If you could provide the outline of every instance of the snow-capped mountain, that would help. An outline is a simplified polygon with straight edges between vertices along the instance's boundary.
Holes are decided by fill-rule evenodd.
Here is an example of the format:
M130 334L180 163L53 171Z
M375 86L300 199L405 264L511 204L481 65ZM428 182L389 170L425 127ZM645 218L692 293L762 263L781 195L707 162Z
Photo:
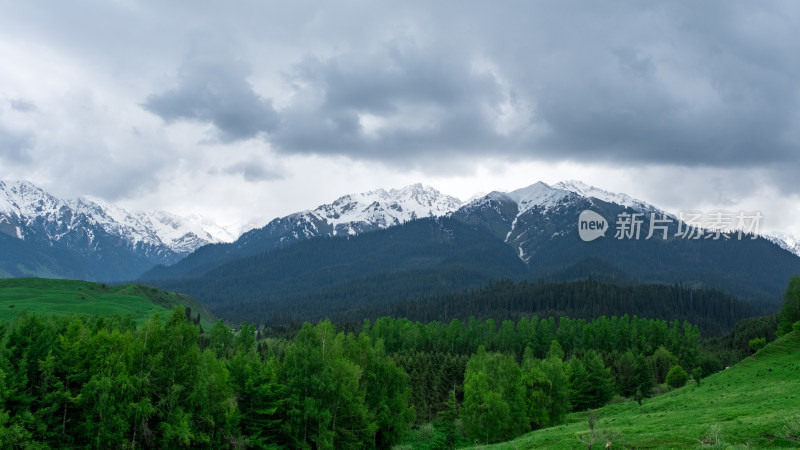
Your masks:
M474 200L453 213L455 217L467 223L473 223L487 228L496 236L515 248L520 259L527 264L533 255L529 249L533 243L538 242L538 234L551 227L540 222L547 222L554 211L557 215L567 205L583 196L569 190L552 187L540 181L529 186L509 192L493 192L483 197ZM555 230L556 234L562 230Z
M13 244L32 247L30 251L53 263L42 263L47 267L28 267L14 269L14 261L4 261L8 267L5 271L13 275L18 271L23 275L74 276L73 267L58 267L57 262L63 258L45 257L51 249L68 253L82 261L78 275L84 278L105 279L133 278L154 264L174 262L203 245L211 243L232 241L235 237L208 219L200 217L182 217L161 211L148 213L126 210L115 205L87 197L67 200L56 198L28 181L0 181L0 233L23 242Z
M518 206L519 213L521 214L533 208L538 207L544 211L556 206L559 202L569 195L569 191L551 187L540 181L530 186L512 191L506 195L515 202Z
M577 180L569 180L559 182L554 184L552 188L566 190L587 198L592 197L610 203L612 203L644 212L660 212L661 210L652 205L641 200L636 199L624 193L615 193L603 190L586 184Z
M18 238L25 239L24 234L37 231L30 228L39 217L50 225L44 229L49 239L57 241L72 229L82 225L81 220L84 216L88 223L99 226L108 233L122 237L132 245L162 245L179 254L188 253L208 243L231 242L237 237L210 219L195 215L183 217L159 210L151 212L130 211L98 199L86 196L71 200L58 199L28 181L0 181L0 214L8 224L13 216L17 225L23 225L15 233Z
M352 236L398 225L415 219L441 216L456 210L463 204L460 200L418 183L398 189L379 189L362 193L345 195L328 204L321 205L312 210L305 210L272 220L264 226L244 233L234 243L206 247L190 255L171 267L157 267L143 275L144 279L168 278L197 273L221 262L293 244L300 241L321 236Z
M800 256L800 239L796 238L792 234L780 232L773 232L775 233L767 234L763 235L765 238L778 245L782 248L796 255Z
M200 217L181 217L162 211L148 213L132 211L89 197L67 200L59 199L28 182L0 182L0 276L30 275L108 280L131 279L144 272L143 279L151 280L197 276L234 260L293 245L311 238L341 236L349 238L431 217L445 217L484 231L512 249L517 258L537 273L545 273L557 262L563 268L590 257L602 261L606 252L617 253L627 245L632 252L654 245L655 239L643 243L649 220L644 222L642 240L634 242L618 241L612 233L589 246L579 240L575 220L582 210L591 208L607 218L611 228L618 213L629 211L663 213L657 207L624 194L613 193L573 180L550 185L540 182L509 192L492 192L464 203L431 187L417 184L398 189L383 189L342 196L330 203L271 220L262 227L245 232L234 241L236 233ZM773 235L769 240L800 256L800 243L790 236ZM597 253L588 256L587 249Z
M624 284L649 283L713 288L761 305L777 305L791 276L800 272L800 259L763 238L696 239L678 237L679 224L675 216L662 217L658 208L626 195L611 193L575 181L548 185L541 182L509 192L493 192L461 206L429 188L418 187L345 196L328 205L286 216L245 234L233 244L205 246L173 266L156 269L142 276L148 283L167 289L181 289L206 303L222 316L267 319L276 313L290 316L303 308L321 316L358 305L399 301L406 305L422 295L461 292L499 280L536 281L593 280ZM578 219L588 208L607 221L603 237L588 241L581 238ZM623 214L640 213L636 235L618 233L617 221ZM552 298L548 307L550 312L562 311L564 299ZM590 289L577 295L586 296L591 305L595 293ZM411 210L423 203L422 213ZM426 196L408 194L413 191L424 192ZM590 305L584 313L593 314ZM430 197L430 202L415 200Z
M322 236L353 236L398 225L412 220L429 217L453 216L470 223L484 226L517 250L519 258L526 263L530 262L541 233L549 232L548 237L574 230L574 224L568 228L558 229L551 222L550 215L553 211L556 217L562 217L565 208L580 201L585 203L584 207L592 206L595 199L644 211L658 211L653 206L625 195L607 192L576 181L570 181L551 186L541 182L509 192L492 192L465 203L456 198L444 194L429 186L416 184L399 189L382 189L356 194L345 195L328 204L272 220L263 227L246 232L235 243L206 247L170 267L157 267L145 274L142 279L174 278L200 274L227 261L294 244L300 241Z
M569 180L556 183L551 186L540 181L529 186L509 192L494 192L475 197L464 205L468 208L479 207L493 201L510 201L517 205L517 217L535 208L540 213L544 213L567 200L579 198L595 199L643 212L662 212L659 208L625 194L606 191L576 180Z
M399 189L392 189L388 191L381 189L363 193L342 196L330 204L321 205L308 213L325 222L333 228L332 235L344 234L355 235L368 229L385 228L419 218L440 216L455 210L462 204L460 200L418 183Z
M237 244L244 245L255 240L261 240L267 235L269 240L279 235L278 244L283 245L297 241L318 236L354 235L386 228L420 218L441 216L457 209L462 203L459 199L444 194L429 186L424 186L418 183L399 189L386 190L382 189L356 194L344 195L331 203L321 205L314 209L295 213L285 217L275 219L259 230L253 230L242 235Z
M83 213L93 221L110 233L125 237L134 246L140 243L155 245L163 244L178 254L187 254L206 244L222 242L232 242L237 236L233 236L229 231L207 218L196 215L184 217L160 210L150 212L130 211L109 203L89 197L82 197L67 203L78 213Z

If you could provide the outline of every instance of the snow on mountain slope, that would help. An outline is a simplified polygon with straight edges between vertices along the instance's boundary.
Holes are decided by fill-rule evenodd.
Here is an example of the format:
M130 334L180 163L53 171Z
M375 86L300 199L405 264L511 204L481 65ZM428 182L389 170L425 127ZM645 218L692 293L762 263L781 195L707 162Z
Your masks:
M97 226L110 235L117 236L134 247L138 245L165 246L175 253L182 254L190 253L201 246L210 243L233 241L236 237L209 219L197 216L182 217L162 211L149 212L129 211L118 206L90 197L67 200L58 199L28 181L0 181L0 232L22 239L32 233L44 234L42 238L56 242L72 231L78 229L89 232L88 227Z
M794 254L800 256L800 240L794 237L792 234L780 232L773 232L775 233L761 235L765 238L774 243L778 245L782 248L793 253Z
M462 205L461 201L422 184L416 184L398 189L379 189L362 193L345 195L328 204L321 205L312 210L306 210L273 219L264 225L245 232L234 242L202 249L167 267L156 267L141 276L148 280L178 278L191 274L195 275L224 262L291 245L311 238L329 236L351 236L391 227L419 218L444 215L454 211Z
M418 183L399 189L392 189L388 191L380 189L363 193L346 195L329 204L322 205L309 212L319 219L325 221L333 227L333 234L345 233L351 235L358 234L365 224L371 227L385 228L423 217L441 216L455 210L463 204L459 199L443 194L435 189Z
M529 186L509 192L503 192L495 191L485 195L475 196L466 204L484 205L488 202L495 201L510 200L517 204L519 216L535 207L539 207L544 213L566 198L572 193L584 198L593 197L603 201L629 207L639 211L647 211L660 212L661 210L650 204L632 197L626 194L609 192L576 180L556 182L552 186L540 181Z
M142 243L152 245L165 245L173 251L180 254L189 253L202 246L210 243L231 242L236 238L229 232L209 219L199 216L183 217L160 210L151 212L131 211L100 200L88 197L82 197L76 200L69 202L78 213L83 213L110 234L124 236L131 244L136 245Z
M51 220L56 220L67 205L61 200L57 199L31 183L26 181L0 181L0 212L4 217L6 222L14 221L18 225L24 224L24 217L45 217ZM19 238L24 239L24 233L22 229Z
M536 248L535 242L541 242L543 233L554 238L566 230L554 225L553 219L563 215L566 208L572 208L582 203L581 209L592 204L595 199L644 212L661 212L658 208L624 194L611 193L573 180L556 183L551 186L541 181L526 187L509 192L494 192L470 202L461 209L458 214L470 223L481 223L491 229L495 235L517 249L519 258L524 262L529 263Z
M611 203L613 203L641 211L649 211L660 212L661 210L652 205L640 200L634 198L626 194L609 192L586 184L577 180L568 180L556 183L552 186L555 188L570 191L584 197L593 197Z
M518 206L520 214L529 210L534 207L538 206L546 210L553 206L570 194L569 191L552 187L540 181L527 187L515 190L507 194Z

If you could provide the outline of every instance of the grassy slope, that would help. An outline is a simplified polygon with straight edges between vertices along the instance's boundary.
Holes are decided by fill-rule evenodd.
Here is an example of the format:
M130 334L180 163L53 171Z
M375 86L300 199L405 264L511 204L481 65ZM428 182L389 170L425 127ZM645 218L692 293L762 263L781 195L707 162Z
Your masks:
M113 286L98 283L70 280L35 278L0 279L0 320L8 321L24 310L46 315L54 314L58 315L75 313L93 315L130 314L135 321L142 322L154 313L168 311L177 304L191 307L193 317L200 311L202 324L207 330L214 319L195 299L184 295L166 292L156 288L132 284Z
M641 408L635 401L607 406L598 410L596 430L606 435L593 448L605 448L606 436L612 436L612 448L712 448L713 442L762 448L800 448L799 444L785 440L784 425L790 420L800 421L800 337L795 333L781 339L726 370L703 379L700 387L693 384L658 397L645 400ZM588 432L587 413L570 414L567 424L533 432L514 440L484 448L503 449L551 448L558 449L587 448L577 440L577 434ZM729 448L720 444L719 448Z

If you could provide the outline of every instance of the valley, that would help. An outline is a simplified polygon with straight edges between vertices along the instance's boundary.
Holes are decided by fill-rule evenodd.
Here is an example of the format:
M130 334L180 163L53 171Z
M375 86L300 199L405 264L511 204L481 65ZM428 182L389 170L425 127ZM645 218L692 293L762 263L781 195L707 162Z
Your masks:
M313 1L177 2L121 1L3 1L0 21L0 450L262 450L648 449L733 450L800 448L800 71L800 2L649 2Z
M329 204L275 219L236 238L222 236L209 222L198 228L167 214L148 216L97 203L60 201L25 183L8 183L0 242L4 251L0 289L0 372L7 380L0 402L0 443L45 442L53 448L80 442L90 446L149 447L156 442L173 447L403 448L440 449L492 445L498 448L574 448L606 440L623 447L672 448L739 445L778 448L794 446L797 436L790 414L798 381L793 361L800 349L794 324L800 319L800 260L790 241L746 233L738 238L686 240L678 235L687 224L646 202L572 181L549 185L540 182L511 192L493 192L465 203L420 184L343 196ZM588 243L579 237L577 217L589 209L605 221L638 213L644 230L663 222L663 239L621 239L610 233ZM173 217L168 233L154 225L156 217ZM62 414L62 424L48 417Z

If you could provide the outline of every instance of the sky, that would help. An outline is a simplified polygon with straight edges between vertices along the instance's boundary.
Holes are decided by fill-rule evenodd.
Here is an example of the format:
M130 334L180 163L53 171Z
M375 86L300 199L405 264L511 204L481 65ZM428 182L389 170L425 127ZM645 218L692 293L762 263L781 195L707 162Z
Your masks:
M265 220L332 201L343 194L421 182L465 200L477 192L508 191L542 181L577 179L607 190L626 193L673 212L688 210L762 211L765 229L800 234L800 5L793 1L618 1L612 2L568 1L292 1L173 2L124 0L0 2L0 179L27 179L63 199L89 195L135 209L163 209L179 214L200 214L227 225L255 219Z

